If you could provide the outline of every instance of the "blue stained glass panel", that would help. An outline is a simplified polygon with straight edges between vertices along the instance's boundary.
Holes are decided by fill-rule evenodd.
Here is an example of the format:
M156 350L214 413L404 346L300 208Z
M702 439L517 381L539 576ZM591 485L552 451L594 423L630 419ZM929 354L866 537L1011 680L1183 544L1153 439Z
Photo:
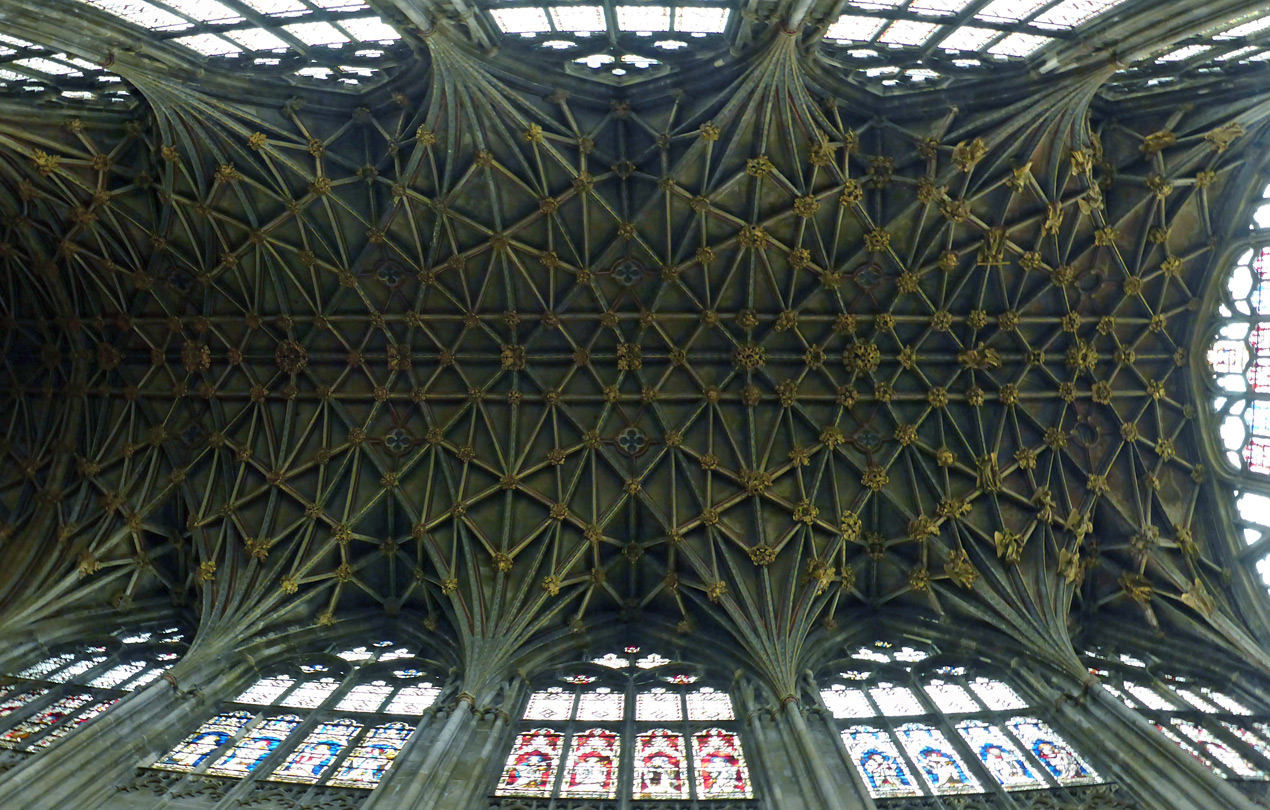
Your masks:
M959 755L940 731L924 724L909 723L896 728L896 733L902 745L935 792L941 794L969 793L982 792L979 783L967 770Z
M903 759L889 734L882 730L867 726L853 726L842 731L842 738L855 765L865 782L872 797L879 798L921 795Z
M1022 717L1009 720L1006 725L1041 763L1054 779L1062 785L1074 785L1098 783L1103 781L1087 762L1051 728L1042 721L1034 718Z
M244 727L251 720L252 715L245 712L233 712L216 716L207 721L194 733L189 736L164 757L154 764L154 768L179 771L192 771L201 765L219 748L226 743Z
M253 771L295 728L302 719L291 715L284 715L265 719L260 725L251 730L212 766L208 768L207 773L217 775L242 777Z
M996 780L1007 790L1044 788L1048 786L1044 779L1036 772L1012 741L997 727L981 721L967 720L957 724L956 729Z
M361 724L349 719L340 719L319 724L270 776L270 780L306 783L315 783L361 728Z
M375 787L390 768L397 755L414 730L413 726L402 723L389 723L371 729L328 781L328 785L371 789Z

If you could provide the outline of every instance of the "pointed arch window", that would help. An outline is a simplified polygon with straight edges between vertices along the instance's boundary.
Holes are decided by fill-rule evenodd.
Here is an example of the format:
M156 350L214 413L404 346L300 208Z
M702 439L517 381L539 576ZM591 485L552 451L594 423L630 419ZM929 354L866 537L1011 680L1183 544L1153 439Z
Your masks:
M738 731L734 705L723 685L709 680L701 669L629 645L620 652L609 653L558 674L530 695L509 754L495 789L495 796L555 799L617 800L620 806L654 800L682 802L684 807L697 807L709 802L754 798L754 791Z
M1015 689L989 671L974 671L955 662L933 657L928 650L879 642L851 650L848 657L833 667L834 675L824 679L820 697L828 714L833 718L851 762L874 798L983 793L999 788L1007 791L1048 789L1098 783L1103 781L1089 763L1039 715Z
M75 730L99 716L127 694L155 680L184 653L184 633L176 626L125 632L97 644L83 645L60 651L0 679L0 748L36 752L48 748Z
M1224 779L1270 781L1270 715L1255 701L1168 669L1164 665L1125 653L1115 654L1102 651L1087 651L1085 657L1091 673L1100 678L1104 689L1149 720L1159 732Z
M255 777L271 781L368 789L376 787L414 730L419 717L432 705L441 691L428 666L407 649L389 641L288 662L249 685L151 767L156 769L236 778Z

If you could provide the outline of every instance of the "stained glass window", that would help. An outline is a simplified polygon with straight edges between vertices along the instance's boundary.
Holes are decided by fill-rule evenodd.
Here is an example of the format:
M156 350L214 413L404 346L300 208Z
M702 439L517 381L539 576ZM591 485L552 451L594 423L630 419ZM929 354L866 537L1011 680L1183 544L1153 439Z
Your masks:
M30 751L45 750L106 711L128 692L138 689L158 678L169 664L180 657L182 634L175 628L166 630L124 630L114 637L53 655L30 664L12 675L18 681L0 701L0 747Z
M548 798L613 800L629 779L631 800L640 801L657 799L696 802L750 798L754 794L738 733L733 726L736 715L730 694L709 683L695 669L662 654L630 645L619 651L593 657L531 693L522 716L522 724L495 790L496 795Z
M554 788L564 736L552 728L538 728L519 734L510 753L497 789L498 795L514 795L534 797L551 797Z
M213 718L188 739L152 766L156 768L301 783L373 789L412 733L415 726L402 721L377 722L374 716L417 716L423 713L441 693L422 668L408 664L385 664L414 655L390 641L380 641L367 646L335 650L324 657L286 662L239 693L229 703L235 710Z
M184 740L163 758L154 764L155 768L180 771L192 771L201 766L213 753L231 740L252 720L252 714L245 712L233 712L216 716L205 722L199 729Z
M266 718L251 730L208 768L207 772L214 775L231 776L242 776L254 770L295 728L301 721L300 717L291 714Z
M1071 785L1094 783L1102 781L1092 767L1064 740L1045 723L1038 719L1025 717L1008 721L1007 726L1060 784Z
M573 735L560 795L567 798L594 798L611 799L616 796L618 773L618 758L620 750L620 738L617 732L601 728L592 728Z
M1085 652L1091 671L1100 679L1102 688L1134 710L1146 716L1161 734L1204 765L1225 778L1270 781L1270 753L1249 720L1255 713L1264 716L1270 712L1249 709L1252 703L1204 685L1202 681L1166 671L1167 664L1124 655L1110 656L1094 650ZM1150 680L1155 672L1160 672L1158 680Z
M271 780L307 783L315 783L362 728L361 723L345 718L319 724L270 776Z
M978 757L990 774L1006 789L1046 788L1046 783L1015 745L998 727L976 720L966 720L957 724L956 729Z
M821 697L830 714L841 722L840 733L850 758L874 798L981 793L996 790L1035 790L1102 781L1050 727L1033 717L1018 714L1029 709L1028 702L1005 681L942 661L929 651L906 646L899 651L881 642L871 647L858 648L848 653L854 668L839 672L839 680L821 689ZM869 662L873 669L859 669L860 662ZM867 726L857 723L860 718L872 718ZM1058 770L1050 767L1046 758L1053 761Z
M414 730L413 726L403 723L388 723L371 729L343 762L328 783L333 786L372 788L379 783Z
M867 726L853 726L842 731L842 736L853 761L866 783L871 795L876 798L899 796L916 796L921 794L910 774L906 763L900 754L889 733L881 729Z

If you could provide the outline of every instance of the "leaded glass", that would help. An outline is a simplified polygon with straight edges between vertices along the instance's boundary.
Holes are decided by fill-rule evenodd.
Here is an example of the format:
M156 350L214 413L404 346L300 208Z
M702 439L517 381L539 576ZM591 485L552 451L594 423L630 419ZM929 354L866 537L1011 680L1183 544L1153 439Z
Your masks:
M1172 711L1175 707L1152 689L1126 680L1123 685L1126 691L1149 709L1158 710Z
M71 720L59 724L49 732L31 744L31 749L42 749L50 746L55 742L99 715L118 702L117 698L99 701L85 709Z
M1060 785L1075 785L1096 783L1101 781L1100 777L1074 749L1045 723L1039 719L1025 717L1010 719L1006 725L1014 733Z
M741 748L739 739L735 733L719 728L712 728L694 734L692 740L696 795L699 799L722 798L751 798L753 794L748 771Z
M1047 783L1033 768L1017 747L998 727L976 720L966 720L957 724L956 729L993 777L1007 790L1033 789L1047 787Z
M572 715L575 698L573 692L566 692L557 686L536 692L531 696L523 717L527 720L540 720L557 721L568 720Z
M579 695L577 708L576 719L580 721L619 721L623 718L625 694L619 692L615 692L607 688L601 688L594 691L585 692Z
M842 738L854 763L865 781L871 796L878 798L921 795L909 772L907 766L887 732L869 726L854 726L841 731Z
M241 777L253 771L294 729L302 719L293 715L284 715L265 719L261 724L252 729L206 771L210 774Z
M434 703L440 692L440 688L428 683L409 685L401 688L389 703L386 709L388 713L419 715Z
M883 716L909 716L923 714L925 711L911 689L887 683L883 683L869 690L870 694Z
M1217 766L1207 757L1170 729L1156 722L1155 727L1158 731L1205 767L1225 778L1227 774L1224 770Z
M38 679L43 678L53 671L76 660L76 656L70 653L66 653L51 657L29 667L18 673L16 677L31 679Z
M613 669L623 669L630 666L631 660L613 653L608 653L601 657L592 659L592 663Z
M563 743L563 735L552 729L540 728L518 734L496 790L497 795L514 795L545 798L551 796Z
M591 798L612 799L616 795L618 776L618 763L620 751L620 740L616 732L604 729L590 729L572 736L560 796L571 798Z
M358 684L346 693L337 704L335 708L340 711L371 712L377 711L393 691L393 687L382 681L375 681L370 683Z
M9 696L0 701L0 718L10 714L31 702L45 695L50 691L46 688L33 688Z
M637 799L686 799L688 795L687 767L683 735L665 729L655 729L636 736L633 795Z
M1257 735L1248 730L1227 721L1223 721L1222 726L1264 757L1270 759L1270 744Z
M1238 777L1252 779L1267 779L1267 774L1254 766L1204 727L1180 718L1172 718L1171 723L1181 734L1201 747L1215 760L1223 765Z
M851 719L872 717L874 712L863 691L844 687L840 685L835 685L829 689L821 690L821 696L826 706L835 718L844 719Z
M938 679L935 679L926 684L924 688L931 700L939 710L948 713L965 713L979 711L980 707L967 690L959 684Z
M397 755L414 730L412 726L402 723L390 723L374 727L368 732L327 782L331 786L366 788L374 788L390 768Z
M140 661L134 661L112 667L89 682L90 686L101 688L110 688L115 687L145 669L148 662Z
M17 748L27 740L47 728L63 721L67 716L91 702L94 697L90 694L81 692L64 696L43 709L23 720L15 726L0 734L0 748Z
M686 694L688 720L693 721L715 721L734 720L735 716L730 695L717 691L709 687L704 687Z
M635 661L637 668L646 669L656 668L672 662L670 660L656 653L651 653Z
M315 783L363 726L355 721L342 718L319 724L270 776L271 780L306 783Z
M1253 714L1246 706L1223 693L1202 686L1200 693L1226 711L1232 714L1245 716Z
M1217 707L1188 689L1175 686L1171 690L1178 695L1194 707L1206 713L1216 713L1219 711Z
M245 691L232 700L237 703L257 705L271 705L289 688L294 684L294 678L284 675L259 680Z
M58 683L67 683L107 660L105 656L95 656L87 659L80 659L69 665L46 676L46 680Z
M960 757L942 733L933 727L924 724L910 723L897 727L896 733L901 745L936 793L967 793L980 791L978 781L968 773Z
M984 677L977 677L969 682L970 687L978 698L992 711L1009 711L1027 708L1027 703L1008 685L998 680Z
M656 688L639 693L636 698L636 720L657 722L678 721L683 720L683 713L680 695L676 692L671 692L663 688Z
M339 685L339 681L332 678L325 678L315 681L308 681L301 684L288 694L283 700L280 705L291 708L311 709L321 705Z
M242 730L253 717L248 712L233 712L218 715L205 722L197 731L189 736L164 757L153 765L156 768L179 771L192 771L204 763L214 752Z

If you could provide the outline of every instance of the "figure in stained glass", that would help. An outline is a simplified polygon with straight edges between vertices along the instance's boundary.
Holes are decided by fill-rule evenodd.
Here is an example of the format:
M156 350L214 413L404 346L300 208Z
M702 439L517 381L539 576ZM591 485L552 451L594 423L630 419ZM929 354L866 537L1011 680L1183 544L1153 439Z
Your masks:
M695 759L697 792L699 798L724 797L748 797L752 795L747 769L736 734L716 728L693 734L693 742Z
M248 734L208 769L209 773L227 776L244 776L254 770L290 733L300 723L300 718L292 716L282 716L269 719Z
M328 784L336 786L366 788L373 788L378 784L413 731L413 727L402 723L392 723L379 726L371 730L340 766L333 777L329 779Z
M939 790L947 788L959 788L970 783L961 766L947 751L931 746L926 746L919 750L917 757L917 762L927 776L933 787Z
M535 729L519 735L507 762L496 793L503 795L549 796L552 791L563 741L561 733L548 729Z
M877 749L868 749L860 757L859 764L869 783L871 789L880 795L885 795L912 787L903 764L893 757Z
M616 795L618 754L620 745L617 733L601 729L592 729L576 735L573 739L561 795L568 797L597 798L612 798Z
M658 729L640 734L637 738L634 789L634 799L660 798L673 799L687 798L687 785L685 777L684 744L682 735L663 729Z
M1046 724L1034 718L1014 718L1007 723L1008 727L1019 737L1053 777L1061 784L1083 784L1101 781L1096 772L1067 744Z
M202 765L214 752L231 739L233 735L243 728L251 718L250 714L243 712L237 712L217 716L203 724L198 731L189 737L156 763L154 767L168 770L191 771Z

